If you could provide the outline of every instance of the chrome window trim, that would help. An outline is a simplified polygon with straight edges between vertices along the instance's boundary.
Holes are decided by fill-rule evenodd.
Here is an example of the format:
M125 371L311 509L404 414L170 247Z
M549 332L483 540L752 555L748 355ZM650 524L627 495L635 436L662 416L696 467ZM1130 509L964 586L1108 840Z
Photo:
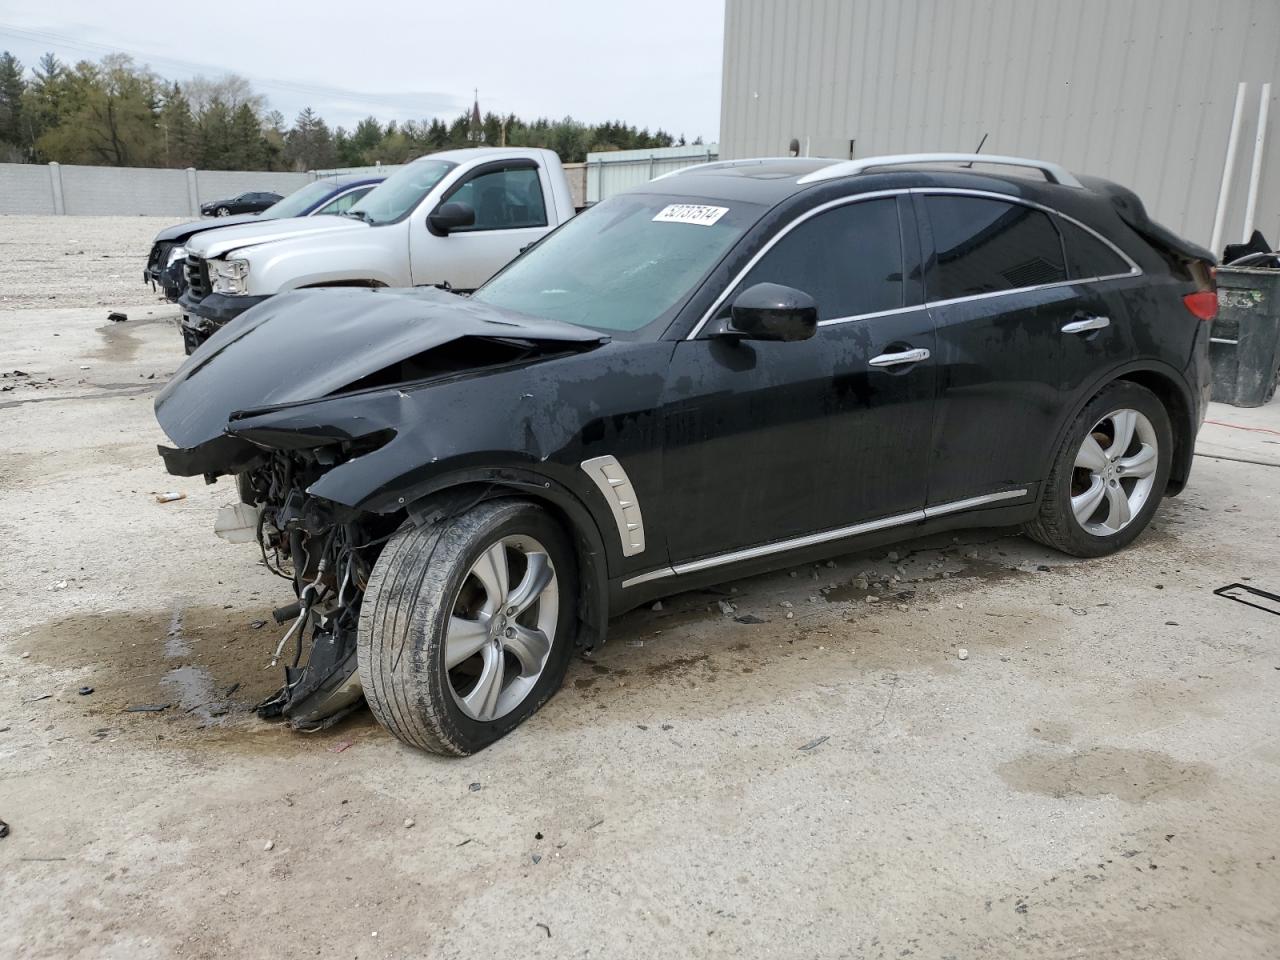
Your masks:
M966 188L932 187L909 188L908 192L917 195L954 195L975 196L1015 203L1030 207L1060 218L1083 230L1105 245L1131 267L1128 273L1107 275L1063 281L1065 283L1084 283L1116 278L1142 275L1142 271L1135 261L1114 243L1086 224L1052 207L1027 199L1005 195L997 192ZM996 291L996 293L1010 293L1031 288L1016 288L1009 291Z
M821 544L937 517L984 505L1022 497L1029 493L1028 488L1022 487L968 498L937 505L906 513L783 540L660 568L623 580L621 585L624 589L641 583L690 573L782 552Z
M903 195L955 195L983 197L1022 205L1059 217L1081 229L1102 243L1130 266L1130 272L1074 279L945 299L927 300L922 304L819 321L819 327L978 300L1081 284L1089 284L1144 275L1142 269L1118 246L1084 223L1051 207L1030 200L990 191L965 188L923 187L876 191L830 201L806 212L789 223L758 251L715 300L685 339L694 340L745 277L772 247L793 229L811 217L836 207L864 200Z
M715 300L685 339L694 340L711 318L750 271L779 241L799 225L819 214L837 207L868 200L908 194L909 190L905 188L891 189L838 198L810 209L786 224L758 251ZM819 324L855 319L859 317L832 318ZM919 309L919 305L905 308L895 308L895 312L899 310Z
M642 514L634 488L625 470L614 456L606 455L582 461L580 466L596 485L610 508L616 527L623 556L628 557L643 553L645 549L645 537Z

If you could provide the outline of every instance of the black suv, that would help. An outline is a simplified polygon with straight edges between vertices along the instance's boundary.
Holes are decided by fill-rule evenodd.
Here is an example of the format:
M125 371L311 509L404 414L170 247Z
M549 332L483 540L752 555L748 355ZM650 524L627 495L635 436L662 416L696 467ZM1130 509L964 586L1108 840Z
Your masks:
M1208 322L1217 310L1211 255L1153 223L1131 191L1045 163L1010 158L930 155L843 162L803 159L733 161L690 168L599 203L535 245L466 300L440 290L317 290L280 295L240 316L183 366L156 401L158 420L179 448L160 451L174 474L237 475L242 503L226 508L218 526L257 535L269 564L292 581L299 600L277 652L292 651L284 689L261 709L305 727L348 709L362 689L378 719L402 740L439 753L467 754L495 740L535 711L560 686L573 646L600 644L609 617L660 596L776 567L956 527L1022 524L1031 537L1077 557L1103 556L1133 541L1165 497L1184 487L1208 397ZM957 165L997 163L1004 174Z

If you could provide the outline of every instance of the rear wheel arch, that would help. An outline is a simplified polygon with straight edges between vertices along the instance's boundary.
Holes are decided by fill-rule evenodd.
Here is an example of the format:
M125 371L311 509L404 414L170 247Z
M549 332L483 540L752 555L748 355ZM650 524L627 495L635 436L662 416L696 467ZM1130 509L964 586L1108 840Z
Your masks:
M1195 423L1192 404L1186 390L1170 377L1154 370L1140 369L1123 374L1115 379L1133 382L1146 388L1159 398L1168 413L1173 433L1173 448L1169 479L1164 496L1175 496L1183 490L1189 477L1194 451Z
M1081 400L1066 411L1058 425L1052 446L1047 450L1042 479L1048 476L1055 455L1075 420L1088 404L1113 383L1124 381L1133 382L1148 389L1160 399L1169 415L1174 437L1171 470L1165 496L1175 496L1185 487L1191 468L1195 434L1194 409L1190 391L1182 377L1171 368L1149 362L1139 361L1111 371L1101 376L1089 387L1081 392Z
M407 500L407 515L417 524L430 523L468 510L485 501L502 498L527 499L544 508L569 534L577 562L579 587L578 608L579 629L577 633L579 647L596 648L603 642L609 616L608 556L598 523L590 511L573 492L555 481L532 471L505 470L474 470L439 478Z

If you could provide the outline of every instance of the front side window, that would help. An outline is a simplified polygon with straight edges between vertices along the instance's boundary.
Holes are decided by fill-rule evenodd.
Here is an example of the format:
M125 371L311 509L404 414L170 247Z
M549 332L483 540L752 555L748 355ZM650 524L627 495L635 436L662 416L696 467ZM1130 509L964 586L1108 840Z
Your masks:
M334 186L331 182L319 180L309 183L276 202L262 213L269 214L274 218L284 218L300 216L310 207L332 192Z
M778 241L750 271L736 289L740 291L763 281L780 284L806 292L817 302L820 320L849 317L903 307L903 261L901 232L896 200L892 197L852 203L828 210L800 223Z
M924 200L933 235L935 255L925 274L929 300L943 300L1018 289L1067 280L1062 242L1048 214L1023 205L979 197L952 195L928 195Z
M367 193L373 188L371 187L363 187L349 192L338 197L326 204L316 211L316 215L333 215L345 213L349 209Z
M612 332L633 333L651 326L660 333L686 298L765 211L759 205L721 200L619 193L576 216L477 290L472 299L537 317L558 320Z
M531 167L516 167L485 171L466 181L447 195L446 201L466 203L475 210L475 224L469 227L455 228L452 232L468 232L536 227L547 226L545 206L538 170Z
M351 213L374 225L396 222L411 213L417 206L456 164L448 161L425 158L413 162L401 168L391 175L350 208Z

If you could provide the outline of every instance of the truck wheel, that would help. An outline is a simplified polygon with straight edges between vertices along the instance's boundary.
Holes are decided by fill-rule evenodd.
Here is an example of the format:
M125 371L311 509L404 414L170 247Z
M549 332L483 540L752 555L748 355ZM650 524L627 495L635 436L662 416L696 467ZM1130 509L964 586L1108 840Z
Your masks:
M1145 529L1163 497L1169 476L1173 443L1170 418L1162 402L1149 390L1131 382L1117 382L1104 389L1085 406L1066 435L1042 492L1039 516L1024 529L1031 538L1073 556L1096 557L1110 554L1128 545Z
M388 542L372 570L361 607L357 639L359 671L366 697L376 718L402 741L432 752L449 755L470 755L500 738L533 714L561 685L573 647L577 585L576 558L564 530L544 509L523 500L505 499L485 502L458 516L419 526L406 524Z

